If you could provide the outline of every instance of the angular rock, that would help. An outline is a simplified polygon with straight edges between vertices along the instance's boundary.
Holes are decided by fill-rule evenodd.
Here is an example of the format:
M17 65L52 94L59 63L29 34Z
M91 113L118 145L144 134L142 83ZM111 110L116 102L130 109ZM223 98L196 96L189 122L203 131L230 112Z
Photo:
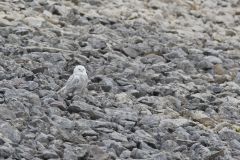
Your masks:
M142 150L135 148L134 148L131 153L131 158L136 159L145 159L150 158L150 155L146 152Z
M96 119L103 117L104 117L103 112L102 114L101 109L95 106L87 104L88 103L77 101L75 101L69 106L68 111L74 113L87 113L91 118Z
M94 159L105 160L110 158L110 155L103 151L100 147L96 146L91 146L89 147L90 153L93 157Z
M135 58L141 54L133 48L129 47L125 48L123 48L123 50L124 54L125 54L130 57L133 58Z
M75 127L75 123L67 118L62 117L58 116L56 116L56 115L52 117L53 123L57 126L63 129L71 130L72 129Z
M5 137L6 137L14 143L19 143L21 140L21 133L14 127L9 124L10 123L4 122L0 122L0 133Z
M222 62L223 61L219 58L214 56L207 56L205 57L204 58L204 59L213 64L221 64Z
M59 157L55 151L47 150L43 150L41 154L41 157L45 159L54 159L59 158Z

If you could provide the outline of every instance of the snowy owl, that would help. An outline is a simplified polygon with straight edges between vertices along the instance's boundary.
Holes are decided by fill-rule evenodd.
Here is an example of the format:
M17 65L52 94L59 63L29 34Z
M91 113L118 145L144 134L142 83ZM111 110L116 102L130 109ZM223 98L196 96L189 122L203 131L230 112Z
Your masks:
M62 96L66 96L70 93L74 93L75 91L79 93L79 92L82 93L85 89L87 87L88 81L88 75L87 75L85 67L81 65L77 65L74 69L73 73L69 78L67 81L65 86L58 91L58 93Z

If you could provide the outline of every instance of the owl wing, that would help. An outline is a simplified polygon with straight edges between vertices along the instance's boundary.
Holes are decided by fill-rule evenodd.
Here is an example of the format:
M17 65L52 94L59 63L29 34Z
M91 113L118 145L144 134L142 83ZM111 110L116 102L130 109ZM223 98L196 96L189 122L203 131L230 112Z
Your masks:
M78 78L79 82L76 84L76 88L75 89L76 93L82 93L87 86L88 82L88 76L83 74L81 75L79 75Z
M71 75L67 81L64 87L63 87L57 92L60 93L62 95L64 95L68 93L68 92L72 90L74 82L75 83L76 83L75 80L76 82L76 77L73 75Z
M88 81L88 77L85 75L79 75L81 74L73 75L75 74L71 75L67 81L65 86L61 89L60 88L59 92L61 95L65 95L71 92L75 92L73 91L77 90L81 92L84 88L86 88Z
M81 82L79 81L81 81L79 75L73 75L75 74L71 75L66 83L65 87L71 90L72 89L76 88Z

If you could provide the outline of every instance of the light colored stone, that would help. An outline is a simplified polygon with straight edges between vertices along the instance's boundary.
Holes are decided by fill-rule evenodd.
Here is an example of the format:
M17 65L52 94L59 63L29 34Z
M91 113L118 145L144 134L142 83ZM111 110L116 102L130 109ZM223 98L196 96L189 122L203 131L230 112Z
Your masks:
M40 17L26 17L24 20L27 24L33 27L42 27L42 26L45 21L46 20Z

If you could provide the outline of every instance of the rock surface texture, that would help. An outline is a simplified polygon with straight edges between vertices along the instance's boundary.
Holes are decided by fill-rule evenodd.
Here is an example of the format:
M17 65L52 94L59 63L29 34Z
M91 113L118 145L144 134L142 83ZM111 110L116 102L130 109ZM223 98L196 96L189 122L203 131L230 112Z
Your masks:
M84 159L89 160L150 159L157 160L239 160L240 154L240 26L240 0L234 0L135 0L31 0L1 0L0 5L0 159L34 160L47 159L80 160ZM85 65L89 77L88 90L85 94L73 94L65 98L61 97L57 91L64 86L76 65Z

